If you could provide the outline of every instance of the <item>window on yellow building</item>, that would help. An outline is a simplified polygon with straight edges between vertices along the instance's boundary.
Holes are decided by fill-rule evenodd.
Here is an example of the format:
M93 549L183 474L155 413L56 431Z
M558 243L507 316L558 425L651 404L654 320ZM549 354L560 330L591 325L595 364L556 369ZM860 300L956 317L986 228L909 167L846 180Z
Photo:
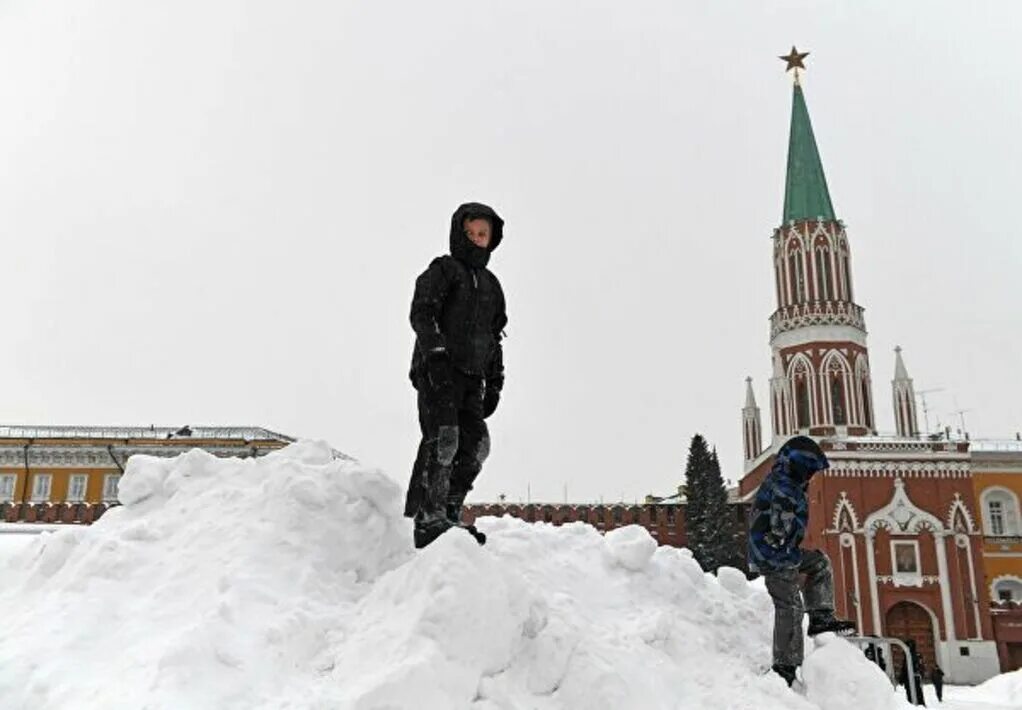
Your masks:
M70 477L67 498L67 502L77 503L85 500L88 478L87 474L75 474Z
M998 500L991 500L988 504L988 511L992 534L996 536L1001 536L1005 534L1004 517L1003 502Z
M16 476L13 474L4 474L0 476L0 502L9 502L13 500L16 480Z
M1017 495L1008 489L1000 487L990 487L983 491L981 498L982 507L984 515L984 530L987 535L998 537L1009 536L1014 536L1022 534L1019 518L1019 507Z
M48 502L50 498L52 483L52 474L35 474L33 478L32 493L31 498L32 502Z
M118 474L107 474L104 478L103 498L104 502L116 502L118 499L118 487L121 476Z
M1004 579L1002 578L994 583L994 595L996 600L1003 602L1018 602L1022 603L1022 582L1017 578L1012 578Z

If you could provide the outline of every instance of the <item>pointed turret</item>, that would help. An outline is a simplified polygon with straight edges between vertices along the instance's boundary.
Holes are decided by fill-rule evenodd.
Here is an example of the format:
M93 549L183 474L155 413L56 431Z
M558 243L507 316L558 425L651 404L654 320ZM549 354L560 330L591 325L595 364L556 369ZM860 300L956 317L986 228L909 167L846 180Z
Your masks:
M794 86L789 141L783 219L783 225L798 220L809 220L832 221L836 219L816 142L801 86L797 82Z
M896 426L898 435L904 437L916 437L919 433L918 428L914 389L912 380L908 375L901 353L902 349L898 345L895 349L896 356L895 375L892 384Z
M782 59L797 73L793 92L782 224L773 233L773 255L777 308L771 317L771 346L775 360L771 407L775 438L800 433L816 436L841 435L862 436L875 431L870 370L863 310L854 300L850 243L843 223L837 220L798 73L806 54L794 50Z
M743 417L743 438L745 461L749 462L756 458L762 450L761 439L761 430L760 411L756 403L752 386L752 377L746 377L746 397L745 406L742 411Z

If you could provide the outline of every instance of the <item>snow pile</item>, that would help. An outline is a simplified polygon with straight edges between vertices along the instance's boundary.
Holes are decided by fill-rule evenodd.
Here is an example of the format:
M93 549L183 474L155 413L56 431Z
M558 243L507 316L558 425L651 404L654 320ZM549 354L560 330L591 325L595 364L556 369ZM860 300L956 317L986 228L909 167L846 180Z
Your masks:
M734 570L722 570L719 578L704 574L686 550L657 546L644 529L629 526L603 536L581 523L558 528L506 518L481 520L490 542L482 549L466 534L455 530L418 554L412 549L410 523L401 516L402 490L386 476L350 461L333 459L327 445L303 442L258 460L221 460L197 450L172 460L132 457L121 485L122 505L91 526L43 534L0 567L5 625L0 640L0 693L4 708L166 708L537 709L604 707L622 708L893 709L903 705L881 673L850 645L833 637L812 651L804 667L807 695L796 694L769 672L772 608L766 593Z
M984 702L993 703L1004 702L1007 698L1016 703L1013 707L1022 708L1022 669L1002 674L994 677L969 691L968 700L975 702Z

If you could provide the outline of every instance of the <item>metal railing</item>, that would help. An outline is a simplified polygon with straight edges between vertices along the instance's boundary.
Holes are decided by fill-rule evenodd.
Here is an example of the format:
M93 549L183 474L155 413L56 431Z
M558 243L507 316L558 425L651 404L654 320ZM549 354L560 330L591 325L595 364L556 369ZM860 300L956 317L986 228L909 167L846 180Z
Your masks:
M892 646L897 645L903 653L906 665L906 682L909 701L913 704L917 704L921 699L917 698L914 677L915 670L912 655L906 643L896 638L882 637L864 637L852 636L843 638L865 650L871 647L875 649L874 653L881 652L885 648L888 660L884 670L895 689L899 683L895 676L894 661Z

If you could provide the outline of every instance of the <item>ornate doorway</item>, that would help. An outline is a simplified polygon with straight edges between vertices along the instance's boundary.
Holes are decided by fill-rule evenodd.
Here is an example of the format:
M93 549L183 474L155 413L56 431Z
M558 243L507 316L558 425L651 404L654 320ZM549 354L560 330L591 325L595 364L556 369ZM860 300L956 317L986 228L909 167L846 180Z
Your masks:
M925 679L927 680L936 663L936 655L934 645L934 629L930 614L921 605L904 601L896 604L887 611L885 627L886 635L905 640L913 640L924 664ZM900 675L903 659L901 649L893 648L896 674Z

